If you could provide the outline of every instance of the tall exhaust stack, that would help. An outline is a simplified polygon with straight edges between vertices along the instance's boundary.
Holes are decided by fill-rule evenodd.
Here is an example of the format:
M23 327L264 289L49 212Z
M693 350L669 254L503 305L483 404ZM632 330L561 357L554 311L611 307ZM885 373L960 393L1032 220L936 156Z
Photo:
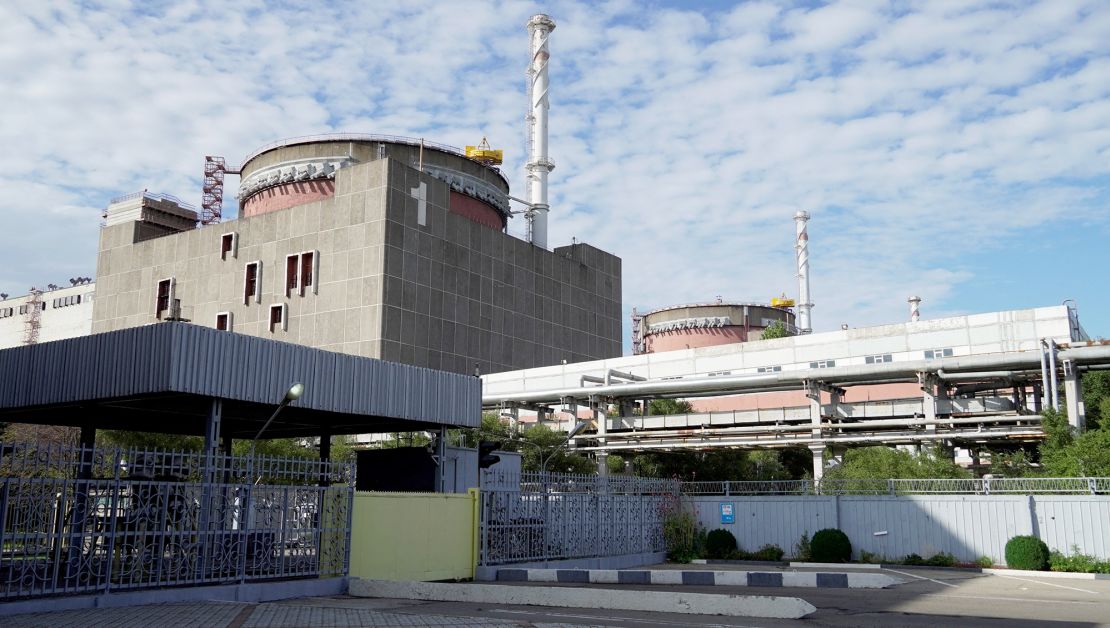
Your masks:
M910 307L910 322L915 322L919 321L920 315L919 307L922 300L919 296L911 296L908 300Z
M799 282L799 298L797 306L798 312L797 320L799 334L807 334L812 332L811 319L811 310L813 306L810 296L808 240L807 225L810 215L804 211L797 211L794 216L797 237L796 241L797 275Z
M548 69L549 53L548 42L550 34L555 29L555 23L547 14L536 14L527 22L530 38L531 62L528 69L530 109L527 117L529 149L529 160L526 164L529 196L528 225L529 242L546 250L548 237L547 220L549 210L547 185L549 173L554 169L554 165L548 158L548 136L549 84Z

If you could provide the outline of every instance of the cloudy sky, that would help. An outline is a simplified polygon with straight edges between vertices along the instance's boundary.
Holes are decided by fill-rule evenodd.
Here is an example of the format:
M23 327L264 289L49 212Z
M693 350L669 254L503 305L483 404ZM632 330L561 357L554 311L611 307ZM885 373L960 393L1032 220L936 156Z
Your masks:
M199 202L204 155L222 155L235 164L256 147L279 138L335 131L407 135L462 147L485 137L506 152L505 173L523 195L525 85L528 45L525 23L532 13L548 12L558 24L551 41L552 246L578 238L623 257L625 310L716 298L764 301L795 292L792 213L809 210L815 329L905 321L909 294L921 295L924 317L1049 305L1076 298L1088 332L1110 337L1110 4L1101 0L869 2L480 2L68 2L46 1L0 4L0 261L0 291L12 293L93 273L100 213L111 197L144 188ZM519 218L509 231L525 231Z

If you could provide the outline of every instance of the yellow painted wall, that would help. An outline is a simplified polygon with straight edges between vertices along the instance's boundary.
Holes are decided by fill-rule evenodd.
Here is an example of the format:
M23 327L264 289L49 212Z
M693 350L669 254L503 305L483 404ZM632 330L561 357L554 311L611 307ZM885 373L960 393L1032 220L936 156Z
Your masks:
M397 493L357 492L354 499L351 546L350 576L370 579L426 581L473 578L477 557L477 514L478 494L476 489L467 494Z

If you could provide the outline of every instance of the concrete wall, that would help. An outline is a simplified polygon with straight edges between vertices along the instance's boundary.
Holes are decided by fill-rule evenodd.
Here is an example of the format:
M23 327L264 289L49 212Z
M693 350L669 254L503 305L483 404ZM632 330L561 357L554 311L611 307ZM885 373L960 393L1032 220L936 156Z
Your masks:
M469 494L385 493L360 492L355 494L352 526L350 576L370 579L426 581L473 578L477 561L478 493L472 490Z
M230 312L235 332L271 338L351 354L470 374L477 365L483 373L618 356L621 350L621 291L619 258L584 244L547 251L448 211L450 188L444 183L392 159L380 159L338 170L333 198L136 243L134 223L103 228L97 265L98 293L91 326L94 333L155 323L156 284L173 276L183 316L196 324L214 327L218 312ZM317 289L285 296L285 256L308 251L318 251ZM245 265L262 261L261 297L244 301ZM269 307L285 304L288 324L270 332ZM221 259L221 236L237 233L238 255ZM426 184L425 210L411 192L421 183Z
M853 545L853 557L859 559L861 550L896 560L912 552L926 558L940 552L952 553L959 561L972 562L981 556L990 556L999 565L1005 564L1005 543L1013 536L1034 534L1046 542L1051 549L1071 554L1073 544L1082 552L1110 560L1110 504L1110 495L921 495L917 496L774 496L740 497L700 496L687 499L700 524L708 530L720 528L732 531L742 549L750 551L771 543L783 548L789 557L802 534L810 535L823 528L839 528L847 534ZM719 512L721 502L735 505L735 524L722 524Z
M96 286L92 284L85 284L41 293L41 301L46 305L40 312L39 320L40 324L38 342L47 342L86 335L90 333ZM0 301L0 349L23 345L26 337L30 313L20 314L20 308L28 303L30 295L21 295ZM80 297L80 303L75 303L76 297Z

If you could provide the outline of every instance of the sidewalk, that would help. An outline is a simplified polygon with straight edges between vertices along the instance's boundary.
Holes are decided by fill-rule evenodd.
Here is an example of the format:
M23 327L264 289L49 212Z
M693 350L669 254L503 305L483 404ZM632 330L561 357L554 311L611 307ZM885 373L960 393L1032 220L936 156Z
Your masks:
M440 615L427 615L403 612L406 607L423 605L401 600L366 600L338 597L334 598L306 598L257 604L226 602L167 604L18 615L4 618L4 628L84 628L88 626L109 626L123 628L151 628L171 625L175 628L252 628L417 626L424 627L453 626L515 626L520 624L514 621ZM546 628L553 628L559 624L548 624Z

